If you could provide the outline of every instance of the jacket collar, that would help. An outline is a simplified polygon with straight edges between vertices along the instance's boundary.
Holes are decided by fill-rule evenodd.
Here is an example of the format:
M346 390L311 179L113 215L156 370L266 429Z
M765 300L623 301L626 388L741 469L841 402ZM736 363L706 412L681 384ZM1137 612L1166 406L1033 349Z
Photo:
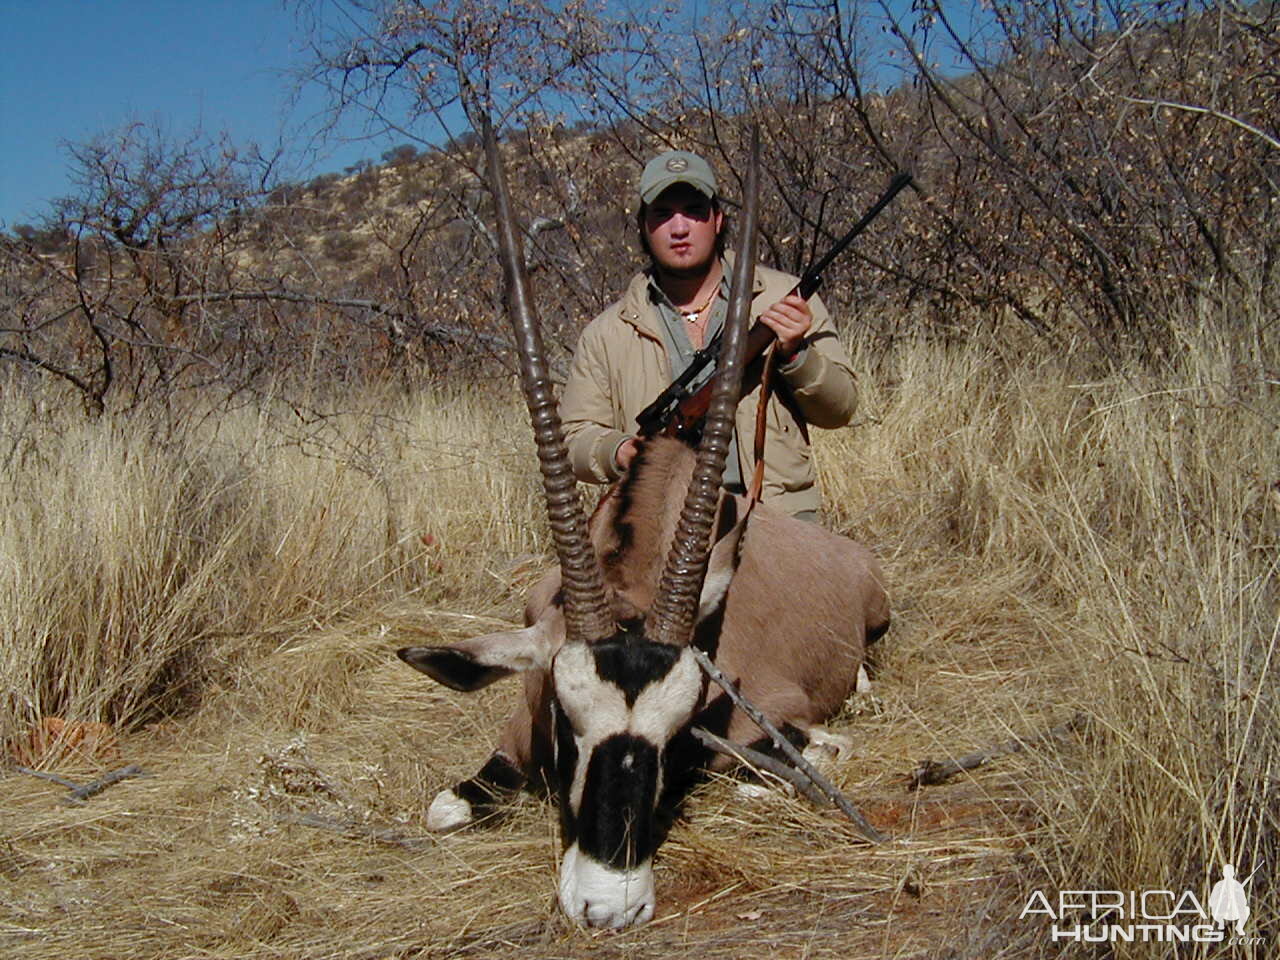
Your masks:
M649 299L649 272L647 268L633 276L621 299L620 313L621 319L633 325L642 333L661 341L662 337L657 311ZM725 251L721 260L725 278L731 277L735 255L734 251ZM754 298L765 289L765 282L759 271L753 271L752 292Z

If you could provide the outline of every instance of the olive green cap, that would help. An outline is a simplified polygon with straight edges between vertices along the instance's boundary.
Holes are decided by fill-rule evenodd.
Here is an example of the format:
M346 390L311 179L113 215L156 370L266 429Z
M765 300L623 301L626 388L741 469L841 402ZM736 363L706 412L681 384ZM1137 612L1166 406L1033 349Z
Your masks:
M642 201L647 204L651 202L666 189L676 183L685 183L693 187L710 199L715 197L717 187L715 177L709 164L701 157L688 151L669 151L657 155L646 164L639 181L639 194Z

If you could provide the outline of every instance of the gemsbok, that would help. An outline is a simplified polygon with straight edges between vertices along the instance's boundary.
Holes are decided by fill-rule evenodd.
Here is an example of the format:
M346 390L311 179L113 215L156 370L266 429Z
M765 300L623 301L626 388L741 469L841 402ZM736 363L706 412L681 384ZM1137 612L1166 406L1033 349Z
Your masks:
M505 794L544 783L558 795L564 850L559 870L559 902L570 919L592 926L621 928L652 919L656 907L652 862L673 808L703 770L724 768L732 761L709 752L691 733L698 726L747 746L762 741L758 729L719 689L709 685L689 647L696 644L796 745L806 745L856 688L867 644L887 630L890 615L880 567L868 549L846 538L719 490L742 374L742 353L754 263L758 150L753 151L716 391L697 453L678 440L648 440L624 477L606 493L589 521L585 516L565 449L504 174L492 130L483 126L490 186L495 199L508 308L522 357L522 380L534 428L559 568L535 586L526 606L524 628L441 646L400 649L401 659L450 688L471 692L512 673L524 673L525 696L480 773L437 795L428 813L428 826L444 830L484 817Z

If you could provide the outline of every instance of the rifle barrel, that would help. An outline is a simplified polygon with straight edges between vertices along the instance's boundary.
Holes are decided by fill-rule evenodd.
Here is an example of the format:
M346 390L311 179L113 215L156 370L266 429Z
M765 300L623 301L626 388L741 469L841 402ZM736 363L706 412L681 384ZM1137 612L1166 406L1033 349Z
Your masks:
M797 286L797 291L803 298L808 299L818 287L821 282L823 272L844 250L879 214L912 180L910 173L904 171L896 174L886 191L852 228L825 253L819 261L806 270Z

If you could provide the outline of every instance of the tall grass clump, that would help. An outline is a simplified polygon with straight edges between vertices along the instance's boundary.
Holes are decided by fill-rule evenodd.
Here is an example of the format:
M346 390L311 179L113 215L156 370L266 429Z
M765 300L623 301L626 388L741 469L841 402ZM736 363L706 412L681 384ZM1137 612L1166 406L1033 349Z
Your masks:
M902 645L886 644L889 671L931 689L936 701L917 717L941 749L960 754L974 739L1030 736L1077 717L1078 740L1045 753L1026 790L1039 811L1043 833L1023 890L1192 890L1204 903L1226 862L1251 875L1252 935L1276 933L1275 865L1280 855L1280 723L1276 677L1280 638L1280 472L1280 390L1271 349L1257 335L1264 323L1190 315L1176 318L1181 335L1176 362L1156 375L1140 363L1118 363L1102 373L1076 351L984 337L964 345L939 345L923 339L886 356L859 355L864 393L863 429L830 440L820 450L824 481L837 523L874 541L887 559ZM1265 955L1229 945L1208 945L1196 955ZM1124 956L1153 956L1149 945L1116 948ZM1044 939L1046 954L1069 949Z
M1231 327L1219 322L1186 339L1177 373L1156 382L1137 374L1109 385L1088 416L1089 451L1114 458L1105 481L1065 483L1063 538L1071 562L1062 566L1058 579L1079 597L1078 631L1088 653L1085 707L1094 702L1091 749L1058 794L1073 799L1059 869L1063 882L1079 877L1104 889L1185 888L1205 896L1228 862L1250 877L1251 935L1266 934L1255 955L1264 956L1276 933L1275 893L1280 841L1280 701L1276 679L1280 637L1280 487L1280 403L1274 369L1220 334Z
M178 422L169 410L145 409L87 420L70 411L44 412L33 422L29 401L10 394L0 412L17 453L6 461L0 517L0 676L7 694L0 715L0 737L11 737L46 715L130 725L192 706L203 683L226 666L224 656L251 637L267 643L413 595L422 601L464 589L456 576L456 551L484 541L500 556L540 551L537 528L512 539L485 506L497 500L513 511L531 502L530 474L505 427L506 401L463 405L442 392L400 401L372 392L331 412L302 416L294 406L271 403L227 412L190 412Z

